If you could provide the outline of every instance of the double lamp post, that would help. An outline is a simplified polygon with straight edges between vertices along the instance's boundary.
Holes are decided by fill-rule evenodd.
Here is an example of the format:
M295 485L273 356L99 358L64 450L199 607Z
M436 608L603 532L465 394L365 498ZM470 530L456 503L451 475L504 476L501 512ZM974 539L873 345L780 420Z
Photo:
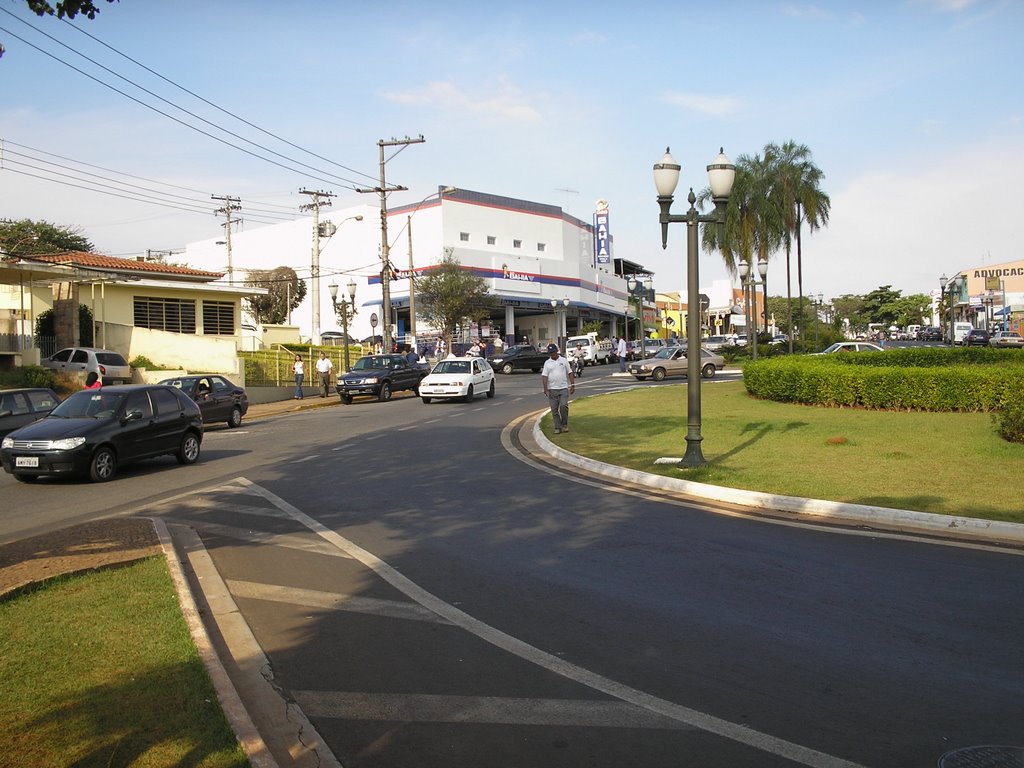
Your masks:
M744 310L748 319L747 328L748 342L751 346L753 360L757 360L758 353L757 340L758 331L757 314L757 296L756 287L762 284L766 286L766 277L768 266L768 259L760 258L757 264L757 272L761 277L761 281L757 280L755 274L747 260L741 260L738 266L738 270L743 288L745 306ZM767 300L767 293L764 294Z
M678 184L681 167L666 148L666 153L653 169L654 179L658 195L663 248L667 248L668 226L672 223L684 223L687 227L687 404L687 418L686 451L678 466L685 468L696 468L708 465L701 451L701 403L700 390L701 346L700 313L693 310L700 306L698 250L698 224L715 224L719 229L719 243L724 239L725 213L735 178L735 167L724 154L724 149L707 167L709 184L715 208L710 215L701 215L695 207L696 196L691 188L687 199L690 207L684 215L670 213L674 192Z
M343 327L344 359L344 371L349 372L349 349L348 318L350 310L354 310L354 302L357 286L354 280L350 279L346 286L349 297L348 301L342 296L341 309L341 314ZM329 289L336 316L339 309L337 297L339 286L333 282L329 285Z

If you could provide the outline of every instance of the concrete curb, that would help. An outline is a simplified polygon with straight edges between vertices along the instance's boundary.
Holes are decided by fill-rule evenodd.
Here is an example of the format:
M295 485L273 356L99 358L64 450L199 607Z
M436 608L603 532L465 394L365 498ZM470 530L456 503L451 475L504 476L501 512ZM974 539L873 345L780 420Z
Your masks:
M795 497L729 488L662 476L604 463L569 452L552 443L540 430L540 422L547 410L533 417L532 438L543 451L559 461L604 477L745 507L755 510L782 512L813 519L820 522L842 522L853 521L882 530L923 534L965 541L979 541L1024 547L1024 524L936 514L874 506Z
M180 557L174 546L166 524L160 518L150 518L164 553L177 594L182 613L202 661L210 677L225 715L250 763L255 768L278 768L278 764L271 754L250 717L240 697L217 654L203 624L191 590L183 571Z

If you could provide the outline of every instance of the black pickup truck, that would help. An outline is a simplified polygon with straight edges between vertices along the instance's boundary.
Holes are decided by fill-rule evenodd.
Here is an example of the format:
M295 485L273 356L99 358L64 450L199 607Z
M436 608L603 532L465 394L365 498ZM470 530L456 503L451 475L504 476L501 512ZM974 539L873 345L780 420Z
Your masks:
M383 354L379 355L369 355L359 358L348 372L339 376L336 388L342 402L350 405L354 396L374 396L381 402L389 400L395 391L411 390L418 394L419 383L428 373L426 368L412 365L401 354Z

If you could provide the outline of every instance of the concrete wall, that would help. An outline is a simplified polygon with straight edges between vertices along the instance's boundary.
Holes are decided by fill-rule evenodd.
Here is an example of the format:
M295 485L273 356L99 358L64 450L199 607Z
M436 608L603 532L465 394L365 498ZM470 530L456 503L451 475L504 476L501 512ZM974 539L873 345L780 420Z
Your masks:
M237 354L234 337L200 336L159 331L111 323L106 323L103 328L108 348L118 351L130 361L141 354L162 367L177 368L195 372L221 373L244 377Z

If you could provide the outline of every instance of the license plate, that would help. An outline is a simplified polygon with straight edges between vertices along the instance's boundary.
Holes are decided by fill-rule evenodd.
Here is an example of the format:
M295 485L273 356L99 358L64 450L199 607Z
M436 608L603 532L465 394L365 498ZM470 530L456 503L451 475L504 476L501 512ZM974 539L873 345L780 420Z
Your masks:
M39 465L39 457L28 457L20 456L15 458L15 467L37 468Z
M429 391L433 394L444 394L445 390L442 388L436 388Z

